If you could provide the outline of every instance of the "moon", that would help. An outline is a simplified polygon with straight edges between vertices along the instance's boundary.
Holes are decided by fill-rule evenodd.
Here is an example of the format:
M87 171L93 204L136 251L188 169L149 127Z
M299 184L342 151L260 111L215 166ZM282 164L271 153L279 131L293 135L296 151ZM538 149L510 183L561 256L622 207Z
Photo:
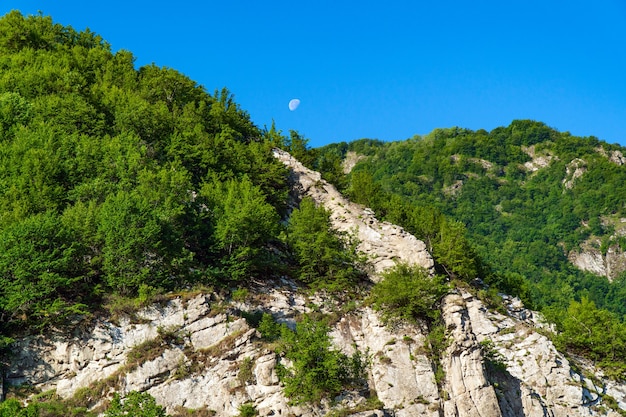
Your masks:
M290 111L294 111L297 109L300 104L300 100L296 98L289 101L289 109Z

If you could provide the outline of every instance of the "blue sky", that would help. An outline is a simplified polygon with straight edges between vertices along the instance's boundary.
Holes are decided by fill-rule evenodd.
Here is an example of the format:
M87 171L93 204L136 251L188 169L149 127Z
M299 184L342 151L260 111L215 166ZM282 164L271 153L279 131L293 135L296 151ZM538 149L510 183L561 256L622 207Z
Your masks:
M609 142L626 145L626 0L571 0L425 1L257 0L151 1L135 0L98 2L49 0L1 0L0 15L16 8L26 15L41 12L57 22L81 30L88 28L104 37L114 50L125 49L135 54L137 66L153 63L179 70L211 91L227 87L258 126L270 125L273 119L284 133L293 128L309 139L312 146L364 138L399 140L430 132L433 128L458 126L484 130L507 125L514 119L537 119L559 130L582 136L593 135ZM287 107L291 98L300 98L300 107L293 112Z

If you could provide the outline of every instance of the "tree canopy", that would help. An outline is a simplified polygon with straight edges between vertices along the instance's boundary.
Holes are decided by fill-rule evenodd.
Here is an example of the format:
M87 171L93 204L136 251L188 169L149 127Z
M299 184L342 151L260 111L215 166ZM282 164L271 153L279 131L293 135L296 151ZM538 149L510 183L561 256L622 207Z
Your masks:
M279 239L279 219L286 214L287 169L271 155L272 144L225 88L211 93L174 69L149 65L136 69L131 52L115 51L98 35L58 24L43 15L25 17L15 10L0 19L0 328L23 322L45 324L85 310L87 305L97 305L105 294L134 295L142 285L169 290L200 284L210 284L244 279L267 270L274 258L267 245Z

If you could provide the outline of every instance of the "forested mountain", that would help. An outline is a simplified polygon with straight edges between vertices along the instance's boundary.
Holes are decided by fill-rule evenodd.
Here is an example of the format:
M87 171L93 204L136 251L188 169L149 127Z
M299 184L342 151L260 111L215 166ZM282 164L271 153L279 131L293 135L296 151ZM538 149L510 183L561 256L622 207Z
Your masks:
M558 415L596 415L625 406L592 383L626 378L625 272L602 277L577 269L570 261L581 248L619 257L626 242L621 226L626 198L624 149L592 138L577 138L532 121L517 121L491 132L452 128L397 143L363 140L310 150L300 133L258 128L226 88L211 93L176 70L149 65L137 69L130 51L114 51L99 35L55 23L49 16L24 16L15 10L0 19L0 374L0 416L166 416L162 402L177 416L254 416L261 410L268 415L343 416L374 409L377 415L473 415L484 405L496 416L539 415L548 408ZM605 373L592 380L555 349L550 339L564 352L592 359ZM540 330L531 313L498 292L519 296L530 307L542 310L557 328ZM515 350L507 337L528 338L542 346L542 352ZM560 390L553 393L525 373L526 361ZM348 175L342 171L346 156L358 162ZM219 386L219 395L192 392L196 386L206 391ZM390 379L397 368L407 372L405 380ZM327 182L299 162L321 172Z
M441 267L456 275L479 276L492 287L522 297L527 304L542 310L560 326L568 326L579 311L602 316L602 320L591 320L587 338L580 336L581 325L570 329L578 350L587 351L590 345L607 345L605 337L613 324L620 328L614 332L621 334L626 330L622 324L625 313L626 279L623 264L626 241L623 224L626 217L626 149L591 137L578 137L551 128L542 123L528 120L519 120L491 131L458 128L438 129L423 137L417 136L405 141L385 143L369 139L331 145L311 152L311 164L321 170L330 178L337 177L352 198L369 206L386 219L403 225L420 238L430 242ZM606 257L608 253L623 261L612 272L611 279L581 269L572 263L577 254L589 250ZM347 178L342 178L340 162L349 154L358 161ZM451 258L447 243L452 236L457 248L465 243L468 247ZM624 343L624 337L609 337L613 347ZM606 358L604 351L593 356Z
M114 52L102 38L88 30L78 32L43 15L25 17L15 10L0 19L0 353L10 354L15 338L77 323L101 314L125 314L178 291L227 291L257 279L271 279L287 273L311 285L326 282L335 289L345 288L363 277L362 271L345 267L357 258L329 227L328 212L314 206L294 211L293 222L280 223L287 216L288 170L271 152L275 146L297 149L305 144L295 131L290 138L258 128L225 88L212 94L178 71L153 65L135 68L133 55L127 51ZM321 243L310 266L311 253L300 249L299 233ZM0 415L17 415L19 407L13 404L0 409ZM83 412L66 404L53 415ZM341 272L340 284L329 280ZM36 413L30 408L21 413Z
M133 295L158 288L169 290L199 283L208 285L225 278L236 280L265 268L273 261L263 245L278 238L278 220L285 211L286 169L270 155L271 145L226 89L211 94L177 71L152 65L135 70L132 53L124 51L113 52L105 41L89 31L77 32L40 15L26 18L14 11L0 20L0 289L1 326L24 321L41 325L97 305L105 294Z

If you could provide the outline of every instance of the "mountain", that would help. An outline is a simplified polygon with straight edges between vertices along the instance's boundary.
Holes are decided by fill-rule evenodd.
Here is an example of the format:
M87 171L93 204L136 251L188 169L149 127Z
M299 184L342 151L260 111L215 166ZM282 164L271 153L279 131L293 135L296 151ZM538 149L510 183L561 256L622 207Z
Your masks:
M341 160L351 166L350 174L339 182L353 199L367 205L383 218L401 225L428 243L440 272L467 279L478 276L494 292L501 291L521 297L526 304L542 311L556 324L563 348L601 362L622 379L624 352L616 353L624 340L622 336L612 336L623 332L626 244L624 238L626 183L625 148L600 141L594 137L582 138L559 132L537 121L519 120L490 132L458 128L437 129L427 136L389 143L367 140L332 145L315 151L311 163L329 177L341 177ZM590 314L586 320L580 314Z
M581 276L571 269L567 270L567 257L580 269L606 277L611 281L619 280L624 270L623 258L624 212L625 185L624 148L603 142L594 137L582 138L559 132L539 122L519 120L508 126L488 132L457 128L436 130L423 138L415 137L410 140L383 144L360 141L344 146L343 151L362 149L361 160L354 170L360 174L370 175L383 191L404 197L408 200L428 203L465 225L482 258L489 260L518 259L525 265L503 265L499 262L489 262L500 272L522 272L534 281L540 281L544 266ZM527 264L538 266L536 270L529 270ZM580 256L583 249L593 253Z
M620 273L608 279L578 271L569 260L572 252L589 253L595 239L619 257L619 221L623 216L621 148L590 138L575 138L535 122L519 121L493 132L441 129L424 138L389 144L368 140L311 150L299 132L258 128L225 88L212 94L176 70L150 65L136 69L130 51L115 51L96 34L61 25L44 16L23 16L15 10L0 19L0 389L0 416L244 416L265 415L530 416L625 415L626 330L621 319ZM348 175L343 172L344 158L354 167ZM550 204L563 202L556 216Z
M520 301L507 297L503 313L491 310L468 288L458 287L441 299L442 335L424 322L384 322L383 315L358 299L348 306L320 293L306 293L289 279L252 285L246 294L227 300L216 294L191 294L137 311L134 316L121 318L118 323L104 317L72 335L61 332L24 338L17 343L18 351L9 369L9 383L25 383L47 396L58 395L77 405L99 408L113 389L122 392L144 391L153 396L174 415L236 415L246 403L261 415L324 415L529 416L620 415L605 406L622 406L612 398L623 398L626 387L602 378L600 372L587 365L573 364L541 333L544 325L537 313L524 309ZM367 362L365 374L332 401L294 403L287 398L279 376L281 368L291 361L275 352L252 318L261 311L294 328L308 322L298 319L307 313L325 314L335 317L328 329L334 347L349 356L361 351ZM378 221L367 208L349 202L324 180L282 151L276 151L277 157L290 166L297 196L307 196L332 210L333 226L355 229L362 239L360 245L382 270L394 257L430 270L434 261L424 252L425 245L397 226Z

